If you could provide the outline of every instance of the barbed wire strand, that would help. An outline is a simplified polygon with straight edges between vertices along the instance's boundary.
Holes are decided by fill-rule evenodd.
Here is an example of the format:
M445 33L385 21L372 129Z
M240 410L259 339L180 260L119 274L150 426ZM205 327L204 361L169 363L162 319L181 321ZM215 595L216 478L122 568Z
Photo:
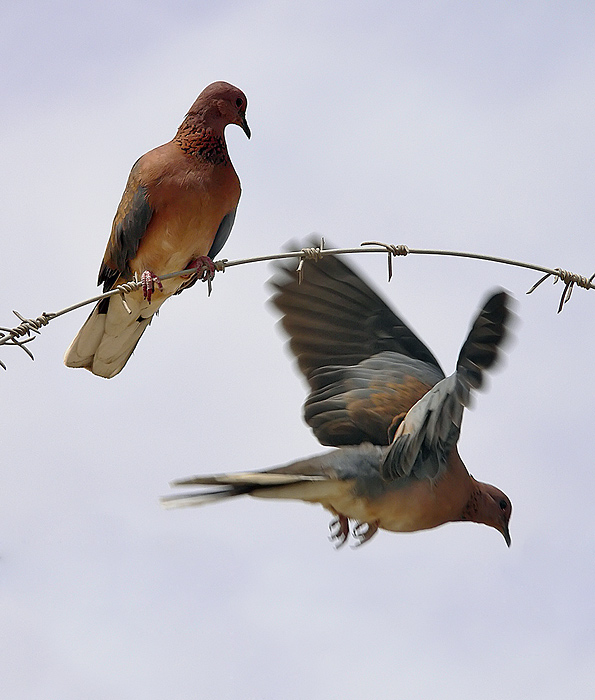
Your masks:
M383 253L388 255L388 280L391 280L393 272L393 257L411 255L426 255L456 257L481 260L523 268L543 273L543 276L525 293L532 294L548 277L554 277L554 284L561 280L564 284L557 312L559 314L570 299L575 286L587 289L595 289L595 273L588 278L561 268L550 268L511 259L483 254L447 250L410 248L405 245L396 245L375 241L364 241L360 247L325 249L323 237L318 247L306 247L299 250L240 259L236 260L222 259L214 262L215 272L224 272L228 268L248 264L295 258L300 259L297 267L298 281L302 281L304 260L316 261L327 255L347 255L365 253ZM52 320L85 306L115 295L120 295L125 306L125 295L140 288L142 283L136 280L122 284L111 290L51 313L44 312L35 319L24 318L18 311L12 311L22 323L12 328L0 327L0 345L10 345L19 347L33 359L33 354L25 345L35 339L32 333L40 334L40 330ZM185 269L162 276L160 280L189 275L189 270ZM210 296L212 279L207 277L202 279L208 283L208 292ZM0 367L6 370L6 365L0 359Z

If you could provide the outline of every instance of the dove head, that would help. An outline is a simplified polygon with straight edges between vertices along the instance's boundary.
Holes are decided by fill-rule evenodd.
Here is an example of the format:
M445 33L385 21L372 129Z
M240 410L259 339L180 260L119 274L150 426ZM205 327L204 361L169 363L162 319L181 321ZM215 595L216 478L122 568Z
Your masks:
M241 127L249 139L252 134L246 120L247 98L241 90L227 82L219 81L211 84L202 91L188 112L186 119L209 126L215 131L222 133L227 124L235 124Z
M498 530L503 536L508 546L512 545L509 530L509 525L512 509L512 505L509 498L498 488L489 484L476 481L471 477L474 487L470 498L465 508L461 519L485 524Z

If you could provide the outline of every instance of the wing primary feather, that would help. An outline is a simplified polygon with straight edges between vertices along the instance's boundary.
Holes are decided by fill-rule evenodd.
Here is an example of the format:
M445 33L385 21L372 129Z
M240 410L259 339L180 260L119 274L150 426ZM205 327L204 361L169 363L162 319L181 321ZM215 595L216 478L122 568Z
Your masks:
M385 479L392 479L412 473L419 478L427 477L434 480L445 467L449 455L459 438L464 408L468 406L472 397L472 390L481 388L484 381L484 371L493 367L500 356L501 346L507 335L507 326L511 316L509 295L503 291L498 291L489 297L478 314L460 351L455 373L439 382L416 403L412 406L396 431L392 444L385 457L381 470Z

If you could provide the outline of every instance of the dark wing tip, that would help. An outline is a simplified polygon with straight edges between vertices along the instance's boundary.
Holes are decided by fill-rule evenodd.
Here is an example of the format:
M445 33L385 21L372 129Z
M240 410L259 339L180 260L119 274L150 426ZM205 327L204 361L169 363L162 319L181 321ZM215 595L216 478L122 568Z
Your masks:
M317 261L304 260L303 279L299 285L296 272L297 258L275 262L276 270L268 284L274 290L269 302L281 313L281 323L290 339L290 346L307 378L312 371L324 366L338 364L353 365L383 351L397 352L440 369L437 360L426 346L362 276L338 255L328 255ZM319 245L319 241L308 239L301 244L292 241L285 247L294 250Z
M457 374L462 382L460 387L466 395L470 389L478 389L482 387L484 379L484 370L493 369L501 358L503 345L509 336L514 314L512 310L513 298L509 293L503 290L498 290L489 296L481 309L474 322L467 338L461 349L457 363Z

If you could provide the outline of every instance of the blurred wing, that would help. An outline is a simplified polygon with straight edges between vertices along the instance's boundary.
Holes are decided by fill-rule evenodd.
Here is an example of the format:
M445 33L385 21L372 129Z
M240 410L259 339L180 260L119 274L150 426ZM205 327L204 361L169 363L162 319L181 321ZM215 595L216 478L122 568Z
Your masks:
M484 378L484 371L493 367L498 357L501 344L506 336L506 326L510 316L509 297L505 292L498 292L489 298L476 319L460 352L455 373L439 382L411 408L400 425L382 467L383 476L388 479L411 475L421 478L436 479L444 469L449 455L459 438L464 408L470 403L472 389L481 388Z
M426 364L395 353L384 352L367 359L352 367L334 366L322 367L311 375L311 386L315 387L305 402L304 415L306 421L322 444L334 446L356 444L367 441L377 445L386 445L390 442L389 429L443 376L440 371Z
M305 404L305 418L322 444L339 446L369 441L378 444L388 444L387 431L394 417L407 411L432 386L444 376L436 359L428 348L367 284L358 274L336 256L326 256L319 261L305 261L303 267L303 282L298 284L294 261L278 263L278 272L270 282L276 291L271 301L282 313L281 322L290 339L289 345L312 390Z
M111 289L120 276L130 277L129 261L135 257L142 239L146 231L154 211L148 202L147 191L141 181L141 158L135 164L132 169L112 225L112 229L98 277L98 284L103 284L104 291Z
M277 262L278 272L269 282L277 291L270 300L283 314L281 322L290 339L290 347L298 362L299 368L309 382L313 371L329 365L354 365L381 352L390 351L418 360L440 369L440 365L429 349L368 285L354 270L336 256L326 256L317 262L306 260L303 266L303 282L298 284L294 260Z

